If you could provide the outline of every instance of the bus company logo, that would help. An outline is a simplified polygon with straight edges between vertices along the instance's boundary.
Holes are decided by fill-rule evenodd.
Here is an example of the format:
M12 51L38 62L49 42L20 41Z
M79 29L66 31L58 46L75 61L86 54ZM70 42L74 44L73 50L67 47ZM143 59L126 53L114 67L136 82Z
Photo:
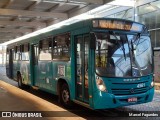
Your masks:
M131 90L130 88L130 93L134 93L135 92L133 88Z
M135 70L133 73L134 78L135 77L137 76L137 72Z
M2 117L11 117L11 112L2 112Z

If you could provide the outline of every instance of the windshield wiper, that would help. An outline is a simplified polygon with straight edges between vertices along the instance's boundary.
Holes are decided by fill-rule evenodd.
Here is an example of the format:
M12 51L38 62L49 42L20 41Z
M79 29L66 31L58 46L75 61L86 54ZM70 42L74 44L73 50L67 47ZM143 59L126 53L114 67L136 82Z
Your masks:
M141 33L137 33L137 34L134 40L134 43L137 39L138 41L136 45L137 47L139 45L140 37L141 37L141 33L143 33L147 29L147 27L144 27ZM139 40L138 39L139 39Z
M136 37L131 40L131 50L133 55L134 55L134 51L139 44L140 41L140 36L141 34L139 33L135 36ZM134 44L137 41L137 44L134 46ZM138 40L139 39L139 40ZM138 41L137 40L138 40ZM135 47L136 46L136 47Z
M122 39L120 39L121 43L121 44L118 45L122 46L123 54L126 62L126 56L124 44ZM115 37L117 41L119 40L116 35L113 31L109 31L109 33ZM119 42L118 41L118 43L119 43Z
M139 44L140 38L141 34L139 33L138 33L135 38L136 39L133 39L132 45L134 41L135 42L137 40L139 41L137 42L136 46L140 45ZM139 40L138 40L138 39L139 39Z
M142 33L148 28L144 27L142 31L143 32L139 33L137 33L136 38L135 36L134 43L137 39L138 41L137 43L136 46L140 45L139 44L140 38L141 36L141 34ZM138 40L138 39L139 39L139 40Z
M131 66L132 66L132 70L133 68L137 68L139 70L139 74L142 75L142 71L138 63L137 63L137 61L135 60L135 53L134 52L135 49L136 49L137 46L139 45L140 42L140 36L142 34L139 33L135 36L135 39L133 39L131 40L132 62ZM134 44L137 41L137 44L134 46ZM133 72L132 72L132 75L133 75ZM139 39L139 40L138 39ZM137 40L138 40L138 41ZM135 46L136 46L136 47ZM133 71L133 70L132 71Z

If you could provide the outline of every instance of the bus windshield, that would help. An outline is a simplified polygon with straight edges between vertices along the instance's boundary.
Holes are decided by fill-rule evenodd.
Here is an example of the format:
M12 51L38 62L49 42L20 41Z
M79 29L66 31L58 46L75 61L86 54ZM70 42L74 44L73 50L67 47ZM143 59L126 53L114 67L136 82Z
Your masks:
M95 59L96 73L101 76L112 77L138 77L147 75L153 72L153 71L152 50L149 36L145 36L138 34L133 34L135 35L129 34L116 33L109 31L111 32L99 33L95 33L96 40L96 44Z

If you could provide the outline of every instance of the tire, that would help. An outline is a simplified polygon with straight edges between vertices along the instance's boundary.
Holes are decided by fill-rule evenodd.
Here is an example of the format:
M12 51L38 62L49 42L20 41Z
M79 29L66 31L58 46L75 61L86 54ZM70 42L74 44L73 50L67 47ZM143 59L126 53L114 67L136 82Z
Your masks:
M18 74L17 77L18 87L22 89L23 89L25 85L22 83L22 78L20 74Z
M60 91L59 100L60 98L60 103L66 108L71 108L73 104L71 100L70 99L70 93L68 85L65 83L63 84L62 85Z

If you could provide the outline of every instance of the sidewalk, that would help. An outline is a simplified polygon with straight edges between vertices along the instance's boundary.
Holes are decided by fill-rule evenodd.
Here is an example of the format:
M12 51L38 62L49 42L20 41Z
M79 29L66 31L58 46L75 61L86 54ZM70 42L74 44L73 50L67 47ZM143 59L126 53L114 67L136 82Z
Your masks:
M73 116L75 116L74 119L77 120L85 119L83 118L78 116L58 106L32 94L18 88L14 86L0 80L0 112L7 111L17 111L21 112L26 111L32 112L38 111L42 112L43 111L47 112L52 111L54 114L54 111L59 114L62 114L60 113L66 111L67 115L72 117L65 117L67 116L61 117L54 117L55 120L73 120ZM45 117L45 118L42 116L44 120L50 120L54 118L52 117ZM38 120L40 119L42 118L38 118ZM32 118L29 119L32 120ZM17 119L16 117L15 120ZM12 119L14 119L13 117Z

